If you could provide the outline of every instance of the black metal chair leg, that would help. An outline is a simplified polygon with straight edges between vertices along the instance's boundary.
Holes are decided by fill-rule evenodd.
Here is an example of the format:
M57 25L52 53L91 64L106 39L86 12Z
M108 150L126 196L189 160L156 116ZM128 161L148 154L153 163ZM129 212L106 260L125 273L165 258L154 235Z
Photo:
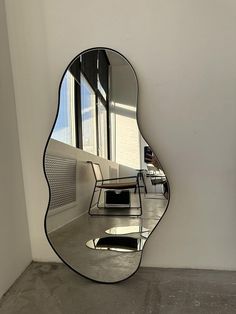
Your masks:
M138 186L138 190L139 198L140 206L141 214L139 216L143 215L142 214L142 207L141 196L139 183L137 180Z
M94 196L96 187L96 183L93 190L93 192L89 207L89 212L88 210L89 215L93 215L91 213L91 209Z
M97 203L97 207L100 208L102 207L99 207L99 203L102 190L103 189L100 189L99 194L98 200Z

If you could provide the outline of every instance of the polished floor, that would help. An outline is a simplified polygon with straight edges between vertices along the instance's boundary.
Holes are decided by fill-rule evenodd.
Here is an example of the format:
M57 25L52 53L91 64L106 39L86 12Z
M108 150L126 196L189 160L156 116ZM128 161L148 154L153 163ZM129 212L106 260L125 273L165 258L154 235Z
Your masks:
M102 250L98 251L87 247L86 244L89 240L103 237L112 236L105 233L107 229L119 226L142 226L152 231L155 227L166 209L168 202L162 194L153 194L149 193L142 196L143 200L143 213L141 217L129 216L91 216L87 213L74 220L70 223L55 231L48 234L49 239L59 256L71 267L83 275L94 280L110 283L111 282L117 282L128 277L136 271L139 266L142 252L141 251L133 252L119 252L108 250L106 251ZM123 209L112 209L113 214L126 211ZM144 237L139 233L133 233L132 236L140 239ZM135 197L132 203L135 203Z
M145 268L140 268L134 276L125 281L114 284L103 284L97 283L75 274L75 273L62 264L50 263L32 263L3 297L0 302L0 314L122 314L196 314L236 314L236 272L196 270Z

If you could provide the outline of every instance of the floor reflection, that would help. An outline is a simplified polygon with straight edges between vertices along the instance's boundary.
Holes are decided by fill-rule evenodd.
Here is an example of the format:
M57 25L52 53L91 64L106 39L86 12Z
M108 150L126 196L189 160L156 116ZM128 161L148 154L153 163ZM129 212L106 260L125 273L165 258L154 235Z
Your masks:
M145 239L122 236L113 236L109 237L105 237L89 240L86 244L87 247L92 249L99 250L108 250L122 252L132 252L141 251L143 248L144 244L146 240Z
M150 231L150 230L142 226L124 226L122 227L118 226L109 229L105 231L107 234L118 235L124 234L139 233L146 233Z
M148 195L142 194L143 211L143 215L139 217L120 216L90 216L87 212L70 223L48 234L49 239L57 252L68 265L81 274L97 281L108 282L116 282L126 278L136 271L139 265L142 252L138 250L132 251L102 250L104 249L94 250L90 249L85 245L89 240L103 238L110 235L115 235L111 232L127 232L134 231L130 237L137 239L142 239L143 245L150 234L157 224L167 207L168 201L161 193L155 195L159 198L148 198ZM140 230L150 230L141 233Z

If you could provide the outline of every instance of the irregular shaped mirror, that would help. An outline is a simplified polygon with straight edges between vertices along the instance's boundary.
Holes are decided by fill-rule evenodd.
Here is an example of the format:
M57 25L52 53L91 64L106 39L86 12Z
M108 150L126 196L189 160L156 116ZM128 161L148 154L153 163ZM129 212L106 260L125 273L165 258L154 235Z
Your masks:
M44 168L50 192L50 197L47 212L45 218L45 229L47 237L52 247L61 260L76 272L90 279L101 282L117 282L125 279L134 274L139 267L143 249L145 243L165 212L168 202L169 193L167 180L158 160L139 132L136 117L137 113L138 87L137 77L131 65L124 56L113 50L105 48L95 48L82 52L69 64L62 78L59 89L59 100L58 109L54 125L45 150L44 161Z

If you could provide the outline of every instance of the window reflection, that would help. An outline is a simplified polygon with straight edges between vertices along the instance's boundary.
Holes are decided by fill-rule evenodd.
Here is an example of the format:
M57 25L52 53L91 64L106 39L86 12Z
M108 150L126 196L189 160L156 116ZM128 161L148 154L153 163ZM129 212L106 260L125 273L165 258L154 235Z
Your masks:
M107 111L105 107L102 103L101 100L98 100L98 126L99 144L99 156L105 158L109 157L108 156L108 152L107 145L108 141L107 130Z
M112 155L114 159L117 163L125 165L129 167L139 169L140 167L140 135L136 119L136 108L125 104L115 103L111 114L115 120L112 129L113 143L112 147L114 151Z
M89 153L105 158L132 168L139 169L142 163L142 158L141 139L136 120L136 88L133 71L127 63L121 56L117 56L116 53L105 50L93 50L83 54L73 62L66 74L61 85L60 96L60 107L57 122L52 135L54 139L79 148Z
M96 101L95 94L93 90L87 81L81 73L81 106L82 128L82 133L83 149L88 152L97 155L96 129Z
M53 139L57 140L72 146L76 147L75 126L75 116L74 93L74 77L68 72L67 72L62 82L60 92L60 98L59 111L56 124L53 131L52 136Z

